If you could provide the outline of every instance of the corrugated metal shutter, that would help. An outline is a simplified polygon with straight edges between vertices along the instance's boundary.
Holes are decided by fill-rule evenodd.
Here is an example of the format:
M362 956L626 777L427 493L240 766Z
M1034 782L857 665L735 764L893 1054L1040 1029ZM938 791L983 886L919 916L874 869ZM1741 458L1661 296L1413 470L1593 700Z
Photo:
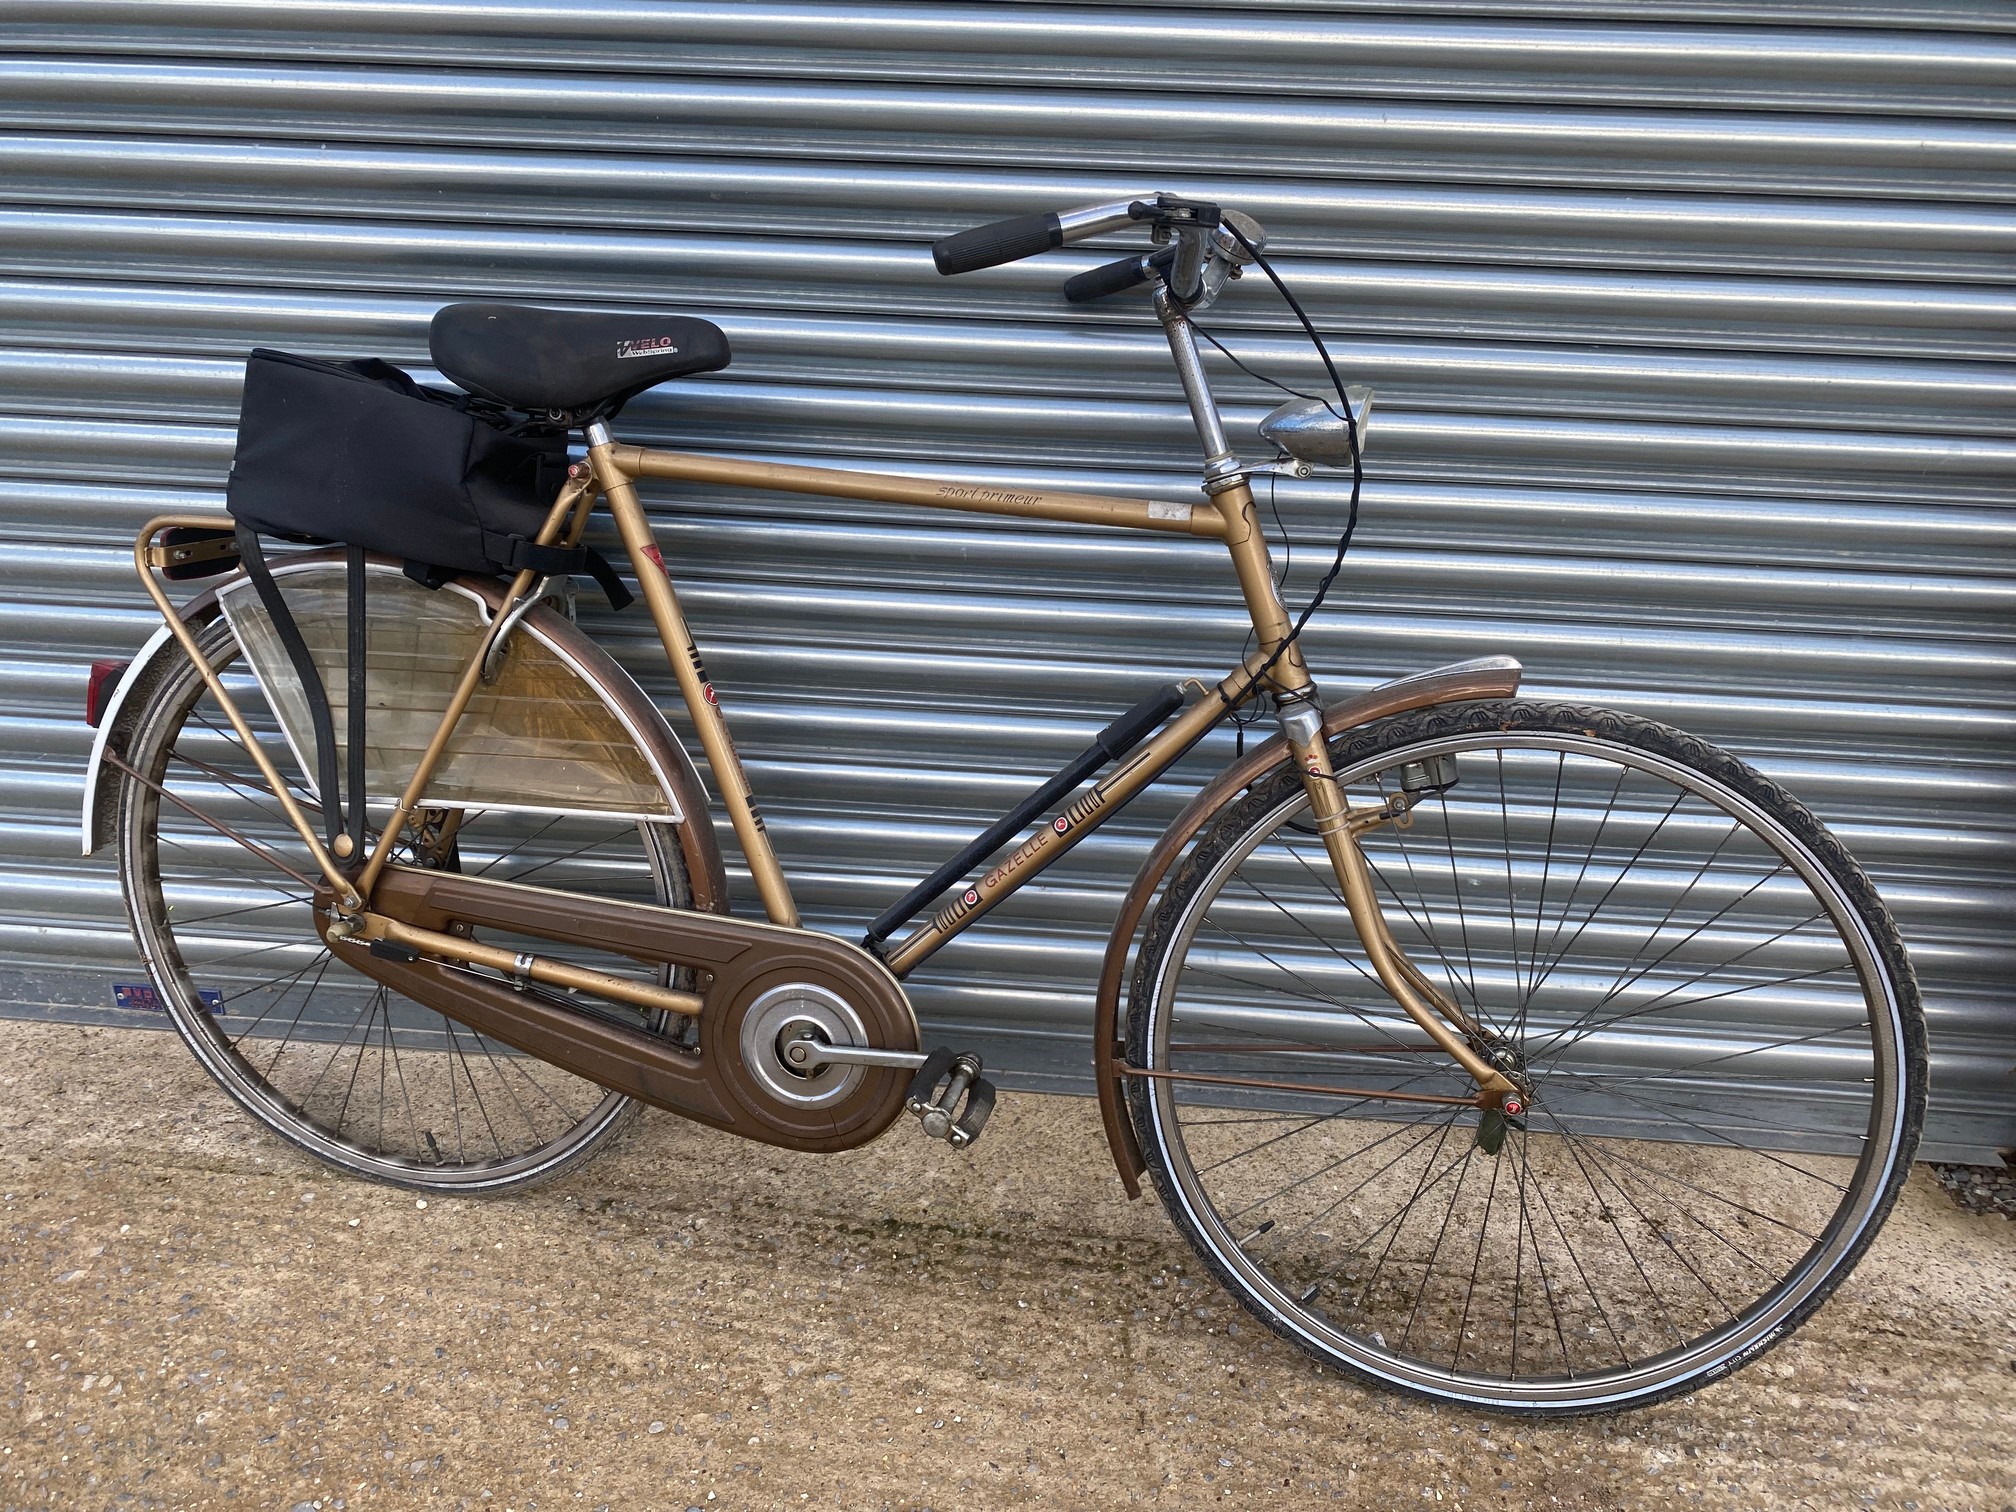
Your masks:
M1977 1158L2016 1139L2012 908L2012 251L2016 251L2016 23L2002 4L1566 4L1532 20L1514 3L1212 6L492 3L14 0L0 47L0 517L6 740L0 997L88 1015L132 961L109 865L74 858L84 664L133 649L150 627L126 550L136 523L160 508L219 505L243 350L256 343L425 364L425 319L455 296L694 310L731 332L735 366L635 403L618 432L645 442L1163 495L1194 480L1193 447L1159 335L1136 308L1067 309L1054 293L1077 252L950 282L931 273L927 237L981 220L1167 186L1256 213L1352 375L1381 389L1361 546L1311 644L1331 694L1428 664L1502 650L1526 661L1534 691L1612 702L1693 728L1750 756L1815 805L1872 869L1903 922L1927 986L1938 1082L1932 1154ZM1233 662L1243 628L1228 572L1208 548L969 517L694 492L657 494L661 530L810 920L849 933L1156 680ZM1025 1071L1079 1076L1103 921L1174 799L1152 798L929 968L918 994L929 1017L984 1028ZM1248 284L1209 321L1252 362L1307 379L1311 367L1265 290ZM1343 495L1315 482L1279 488L1299 600L1317 576ZM637 616L600 625L623 659L669 699ZM1228 369L1222 393L1243 423L1266 401Z

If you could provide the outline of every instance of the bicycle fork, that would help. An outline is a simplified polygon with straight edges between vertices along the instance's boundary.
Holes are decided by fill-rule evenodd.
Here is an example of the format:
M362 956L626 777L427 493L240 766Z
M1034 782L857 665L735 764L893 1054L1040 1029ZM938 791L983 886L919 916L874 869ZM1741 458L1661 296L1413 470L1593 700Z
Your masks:
M1357 935L1380 982L1410 1018L1478 1083L1477 1105L1515 1118L1525 1111L1525 1093L1475 1048L1487 1040L1483 1028L1418 968L1393 939L1374 890L1369 866L1357 841L1358 832L1379 824L1403 821L1414 799L1407 791L1384 804L1352 809L1335 775L1314 698L1287 700L1280 721L1300 771L1318 833L1329 857Z
M1337 781L1322 732L1322 718L1315 688L1281 602L1246 472L1229 445L1185 310L1163 288L1155 302L1205 457L1203 487L1225 522L1225 539L1247 608L1271 671L1267 676L1321 836L1354 925L1380 982L1400 1006L1478 1085L1477 1106L1513 1117L1524 1111L1526 1094L1477 1050L1487 1039L1480 1026L1418 969L1393 940L1374 893L1369 868L1355 838L1359 829L1404 816L1404 809L1352 811Z
M1279 599L1262 534L1253 526L1251 490L1241 482L1220 487L1215 499L1227 521L1227 543L1264 653L1279 660L1269 680L1283 734L1292 752L1322 840L1355 929L1379 981L1410 1018L1475 1081L1477 1106L1513 1119L1523 1113L1530 1096L1483 1053L1490 1038L1485 1029L1415 965L1393 939L1374 890L1370 868L1358 844L1358 833L1383 823L1404 822L1416 798L1410 789L1384 803L1353 810L1338 780L1322 730L1323 721L1316 686L1290 633L1289 619Z

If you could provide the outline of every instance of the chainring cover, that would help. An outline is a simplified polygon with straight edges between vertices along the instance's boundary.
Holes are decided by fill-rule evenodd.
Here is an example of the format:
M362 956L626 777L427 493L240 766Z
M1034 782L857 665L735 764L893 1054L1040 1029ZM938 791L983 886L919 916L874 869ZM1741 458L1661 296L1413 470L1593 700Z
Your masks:
M563 994L515 988L511 983L426 957L408 962L375 955L358 942L325 936L333 952L355 969L457 1021L548 1062L660 1107L762 1143L819 1153L853 1148L881 1134L901 1113L909 1074L893 1068L835 1067L809 1078L783 1065L777 1037L806 1022L833 1042L917 1051L920 1033L906 993L884 965L866 952L833 936L702 912L596 898L447 872L392 866L383 873L368 902L372 911L417 927L451 934L488 928L555 941L560 959L571 941L647 962L692 968L703 1001L697 1054L664 1038L570 1009Z

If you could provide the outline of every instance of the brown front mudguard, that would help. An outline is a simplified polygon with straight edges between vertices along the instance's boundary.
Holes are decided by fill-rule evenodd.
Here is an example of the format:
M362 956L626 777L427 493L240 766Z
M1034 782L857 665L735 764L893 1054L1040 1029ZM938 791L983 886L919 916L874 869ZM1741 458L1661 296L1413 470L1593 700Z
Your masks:
M1129 888L1107 946L1095 1002L1094 1035L1095 1077L1103 1125L1124 1187L1130 1197L1138 1197L1145 1162L1125 1107L1121 1073L1125 1047L1119 1021L1119 1001L1123 977L1141 921L1167 873L1190 842L1227 801L1290 757L1286 740L1278 735L1235 763L1203 788L1161 836ZM1330 706L1322 723L1326 738L1390 715L1430 705L1511 696L1517 692L1523 668L1512 657L1494 656L1442 667L1383 684Z

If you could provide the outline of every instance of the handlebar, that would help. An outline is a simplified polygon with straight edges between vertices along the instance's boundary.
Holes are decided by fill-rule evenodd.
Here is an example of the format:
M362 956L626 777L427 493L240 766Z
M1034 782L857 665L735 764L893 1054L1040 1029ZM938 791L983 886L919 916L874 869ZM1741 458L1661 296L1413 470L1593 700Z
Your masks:
M1123 228L1153 213L1154 201L1131 200L1090 205L1064 211L1021 216L960 232L933 242L933 258L940 274L955 275L1026 258L1084 238Z
M1068 302L1081 303L1104 298L1151 281L1167 271L1174 259L1173 251L1167 249L1150 254L1130 256L1074 275L1064 283L1063 292Z
M1252 246L1264 244L1264 233L1255 220L1213 204L1164 194L1016 217L955 233L933 242L933 260L940 274L955 275L1012 262L1140 222L1152 222L1160 251L1124 259L1074 276L1065 285L1065 295L1071 302L1088 302L1155 280L1168 284L1184 307L1209 303L1227 276L1235 276L1238 264L1249 260L1238 238L1223 227L1231 222Z
M956 275L1018 260L1064 245L1064 236L1059 215L1054 212L1017 217L962 231L934 242L932 250L935 265L942 275Z

